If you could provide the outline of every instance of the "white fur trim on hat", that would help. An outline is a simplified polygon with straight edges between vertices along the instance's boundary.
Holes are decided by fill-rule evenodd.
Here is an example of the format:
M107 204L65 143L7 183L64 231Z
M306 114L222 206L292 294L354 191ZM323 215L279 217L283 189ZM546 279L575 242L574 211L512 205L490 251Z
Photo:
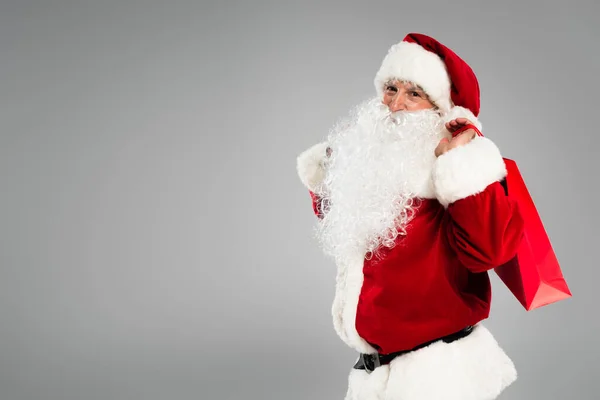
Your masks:
M327 141L314 145L300 154L297 158L297 171L301 181L310 191L315 191L318 186L324 179L325 171L323 164L326 157L326 150L328 145Z
M426 92L432 102L440 108L444 114L451 108L451 102L450 89L451 83L445 65L438 55L425 49L418 44L404 41L391 47L383 61L374 81L377 92L380 96L383 94L385 83L393 79L409 81L418 85Z
M507 174L506 166L498 148L490 139L477 136L468 143L450 150L438 157L433 167L432 178L438 201L445 207L456 201L481 192L489 185L504 178Z

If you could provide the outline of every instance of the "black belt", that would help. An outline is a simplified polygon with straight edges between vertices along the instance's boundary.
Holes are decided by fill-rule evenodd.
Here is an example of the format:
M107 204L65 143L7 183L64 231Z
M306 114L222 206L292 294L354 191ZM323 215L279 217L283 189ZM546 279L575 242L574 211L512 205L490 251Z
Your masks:
M399 356L425 347L439 341L443 341L446 343L450 343L467 336L473 331L474 327L473 326L469 326L455 333L419 345L409 350L404 350L387 354L381 354L377 353L373 354L360 354L359 359L353 368L367 370L367 372L372 372L379 366L388 364L395 358Z

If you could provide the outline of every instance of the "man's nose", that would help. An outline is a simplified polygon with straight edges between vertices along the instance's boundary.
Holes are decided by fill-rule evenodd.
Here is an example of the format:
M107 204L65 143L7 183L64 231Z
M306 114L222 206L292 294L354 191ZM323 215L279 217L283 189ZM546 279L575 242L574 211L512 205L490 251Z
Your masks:
M405 100L405 96L401 93L396 93L396 94L392 99L389 104L388 107L391 112L401 111L405 111L407 109Z

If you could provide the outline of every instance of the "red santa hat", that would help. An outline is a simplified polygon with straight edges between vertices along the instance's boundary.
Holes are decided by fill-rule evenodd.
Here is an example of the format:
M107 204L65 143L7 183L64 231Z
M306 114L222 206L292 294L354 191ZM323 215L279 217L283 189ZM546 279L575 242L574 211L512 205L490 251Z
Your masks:
M440 110L447 120L464 117L470 120L481 129L481 125L477 119L480 106L480 93L478 81L473 71L466 62L450 49L436 40L426 35L415 33L410 33L401 42L394 45L390 48L374 80L377 93L382 96L387 82L391 80L409 81L418 85L426 92L430 99Z

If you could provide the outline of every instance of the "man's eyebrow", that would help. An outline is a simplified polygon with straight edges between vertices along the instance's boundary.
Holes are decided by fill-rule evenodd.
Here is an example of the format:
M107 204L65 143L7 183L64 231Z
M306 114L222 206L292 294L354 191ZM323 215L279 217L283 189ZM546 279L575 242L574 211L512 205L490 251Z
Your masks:
M424 91L420 86L410 83L409 83L407 88L406 86L406 90L413 91L424 92Z

